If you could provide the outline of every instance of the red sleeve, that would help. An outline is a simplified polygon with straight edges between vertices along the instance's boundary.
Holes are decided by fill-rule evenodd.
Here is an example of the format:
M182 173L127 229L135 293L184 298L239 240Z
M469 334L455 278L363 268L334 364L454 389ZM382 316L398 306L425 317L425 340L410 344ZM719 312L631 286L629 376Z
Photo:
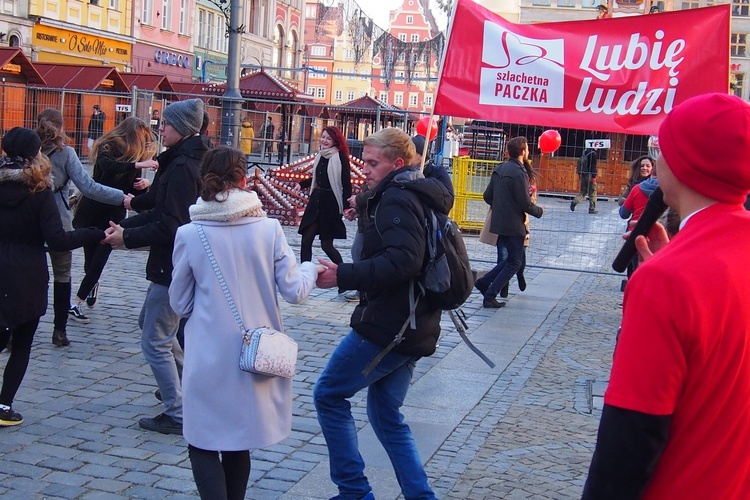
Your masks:
M688 290L689 286L677 276L673 269L659 269L659 255L641 266L627 285L624 301L622 328L616 348L609 385L605 395L605 403L617 407L653 415L672 415L682 393L687 373L685 349L680 333L691 319L685 316L690 307L685 302L685 297L696 296ZM681 289L683 293L674 293Z
M637 196L641 194L641 190L639 185L635 185L631 190L623 204L624 207L632 213L636 212L635 211L635 201Z

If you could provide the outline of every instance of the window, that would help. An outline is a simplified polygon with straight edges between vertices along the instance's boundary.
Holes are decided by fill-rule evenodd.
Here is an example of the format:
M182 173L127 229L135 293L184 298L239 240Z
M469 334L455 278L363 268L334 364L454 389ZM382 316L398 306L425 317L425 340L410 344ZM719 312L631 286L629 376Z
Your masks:
M413 24L414 19L413 16L410 15L406 17L406 23L409 24Z
M325 99L326 95L326 87L317 87L316 93L316 97L320 99Z
M163 0L162 5L161 20L162 18L161 28L165 30L171 30L171 13L172 9L171 7L172 3L171 0Z
M213 39L214 19L214 13L208 11L207 15L206 26L206 36L203 48L211 49L211 43Z
M226 49L224 48L225 44L228 39L225 35L226 31L226 27L223 15L216 13L216 19L214 45L214 50L221 52L226 52Z
M179 29L178 33L182 35L187 35L187 0L180 0L180 10L179 25Z
M363 97L367 94L366 93L365 91L360 91L359 94L358 98L359 97Z
M347 101L351 101L355 99L355 92L353 91L348 91L347 94Z
M403 42L406 42L407 36L407 35L402 33L398 35L398 39Z
M532 0L532 5L537 6L550 6L550 0Z
M141 19L141 23L147 25L152 25L153 13L153 0L143 0L143 5Z
M207 14L205 10L199 9L198 12L198 35L196 43L197 47L205 48L206 32L206 16Z
M419 42L419 34L412 34L410 40L413 43Z
M418 93L410 93L409 96L409 107L417 107L418 105L418 97L419 97Z
M575 0L557 0L557 6L560 7L572 8L575 7Z
M384 103L388 103L388 92L386 91L380 91L379 94L379 100L383 102Z
M732 5L732 16L738 16L747 17L750 13L750 5L747 0L733 0Z
M433 103L433 96L430 94L426 94L424 97L424 105L427 107L432 107Z
M354 60L354 53L353 49L347 49L345 50L345 54L344 56L345 60Z
M309 76L309 78L314 79L326 79L327 75L326 74L326 67L323 66L319 67L315 66L311 66L311 70L312 69L316 71L310 71Z
M342 101L343 97L343 91L341 90L336 90L334 96L335 101Z
M313 19L317 18L317 4L306 4L306 13L305 17L308 19Z
M731 76L732 84L732 88L733 94L741 98L743 93L744 87L744 73L732 73Z
M325 56L327 55L327 51L325 46L313 46L311 49L311 55L314 56Z
M342 68L337 68L336 71L336 73L340 73L335 77L338 79L342 79L344 78L343 73L344 73L344 69Z
M397 71L396 70L395 75L396 80L402 83L403 83L404 77L404 71Z
M731 33L731 56L736 57L747 57L747 34L743 33Z
M683 0L681 5L681 9L683 10L699 8L700 4L698 0L686 0L688 1Z
M394 95L394 104L398 106L402 106L403 104L403 92L395 92Z
M119 1L117 0L109 0L109 9L114 10L119 10Z
M397 59L398 62L405 62L405 55L404 53L400 53Z
M583 0L582 3L582 7L585 8L595 8L600 4L600 0Z

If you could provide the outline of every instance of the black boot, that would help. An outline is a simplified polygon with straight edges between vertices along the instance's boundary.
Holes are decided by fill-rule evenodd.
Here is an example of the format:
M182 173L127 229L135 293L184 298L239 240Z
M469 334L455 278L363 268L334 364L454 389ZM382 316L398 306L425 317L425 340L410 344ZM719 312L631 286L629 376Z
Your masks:
M54 316L53 323L54 327L53 336L53 344L60 346L66 346L70 343L67 338L66 333L66 329L70 306L71 290L71 282L65 282L63 283L53 282L53 306ZM56 342L56 338L60 343Z
M55 328L53 331L52 339L52 343L56 346L61 347L70 345L70 342L66 335L66 331Z

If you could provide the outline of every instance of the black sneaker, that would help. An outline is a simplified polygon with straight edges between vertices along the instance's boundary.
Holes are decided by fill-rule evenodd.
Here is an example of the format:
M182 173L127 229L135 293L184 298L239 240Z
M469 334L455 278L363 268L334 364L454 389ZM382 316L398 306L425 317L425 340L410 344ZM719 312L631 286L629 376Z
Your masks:
M55 346L61 347L70 345L70 342L66 335L66 331L55 328L53 331L52 342Z
M86 304L90 307L94 307L96 304L98 299L98 295L99 283L97 282L92 289L88 295L86 299Z
M0 408L0 427L9 426L13 426L21 424L23 421L23 417L18 413L12 410L12 408L4 409Z
M146 430L154 431L165 434L173 434L182 435L182 423L177 422L171 417L163 413L162 413L152 418L143 418L139 420L139 426Z
M88 324L90 321L88 317L83 314L82 309L80 305L72 305L69 310L69 316L73 319L81 323Z

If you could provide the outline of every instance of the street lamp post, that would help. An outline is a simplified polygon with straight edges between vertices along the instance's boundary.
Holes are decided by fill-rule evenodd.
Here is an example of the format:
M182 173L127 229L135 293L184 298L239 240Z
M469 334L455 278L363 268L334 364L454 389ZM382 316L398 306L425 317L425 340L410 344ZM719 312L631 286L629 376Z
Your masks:
M228 33L229 42L228 46L227 79L225 91L222 97L222 109L221 132L220 138L221 144L234 147L238 146L239 121L243 100L239 90L240 70L240 49L241 35L244 31L244 26L240 26L243 9L241 0L231 0Z

